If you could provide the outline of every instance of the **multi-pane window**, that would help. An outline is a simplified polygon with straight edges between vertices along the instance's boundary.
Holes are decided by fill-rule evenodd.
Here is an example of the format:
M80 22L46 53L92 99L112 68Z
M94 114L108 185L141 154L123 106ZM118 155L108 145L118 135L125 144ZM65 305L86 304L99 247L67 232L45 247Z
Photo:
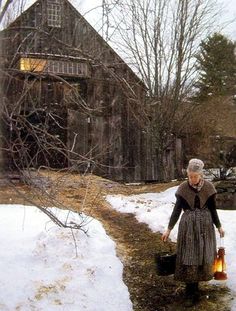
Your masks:
M24 57L20 59L20 70L25 71L42 72L46 72L55 74L60 75L66 75L75 76L88 77L90 74L88 66L88 64L83 62L64 61L62 60L41 59L33 58L24 58Z
M62 24L62 13L61 4L60 0L47 0L47 24L49 25L47 26L60 28Z
M61 74L79 76L87 76L89 75L87 63L78 63L76 62L64 61L48 60L48 72L52 72L56 74Z

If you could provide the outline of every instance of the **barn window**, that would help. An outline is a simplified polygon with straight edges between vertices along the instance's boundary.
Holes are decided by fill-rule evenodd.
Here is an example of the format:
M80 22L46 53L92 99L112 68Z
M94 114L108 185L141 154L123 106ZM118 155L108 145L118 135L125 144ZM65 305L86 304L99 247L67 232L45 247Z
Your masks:
M77 62L58 60L46 59L42 59L27 57L22 57L19 62L19 66L18 68L23 71L41 72L45 72L50 73L61 75L78 76L86 77L90 75L88 64L86 63L80 62L82 63Z
M27 58L21 58L20 61L20 70L25 71L40 72L45 70L47 62L45 59Z
M88 65L85 63L70 62L62 61L57 61L52 60L48 61L49 66L48 71L51 72L61 74L69 75L82 76L86 76L89 74L88 69Z
M62 15L61 4L60 0L47 0L47 24L49 25L47 26L60 28L62 23Z

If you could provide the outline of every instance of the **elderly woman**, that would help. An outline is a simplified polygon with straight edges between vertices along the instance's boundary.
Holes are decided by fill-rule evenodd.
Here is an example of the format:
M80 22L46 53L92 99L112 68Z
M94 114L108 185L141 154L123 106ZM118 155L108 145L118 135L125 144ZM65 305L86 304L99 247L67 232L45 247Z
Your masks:
M204 163L198 159L190 159L187 169L188 181L183 182L178 188L176 194L176 202L168 224L168 228L161 237L164 242L168 239L171 231L178 220L182 210L184 210L179 224L177 242L177 249L176 268L174 276L175 280L181 281L186 283L185 298L185 307L191 307L199 300L198 285L198 281L208 281L212 279L213 275L213 265L216 254L216 240L214 224L219 232L221 238L225 235L219 219L216 208L216 190L212 183L203 179L203 171Z

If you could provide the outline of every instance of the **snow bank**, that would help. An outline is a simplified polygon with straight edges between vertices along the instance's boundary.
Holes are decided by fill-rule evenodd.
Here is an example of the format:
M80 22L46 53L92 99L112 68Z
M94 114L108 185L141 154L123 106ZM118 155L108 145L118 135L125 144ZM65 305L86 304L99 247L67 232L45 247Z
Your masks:
M78 230L73 230L77 248L77 253L71 230L58 227L51 222L46 215L34 207L26 207L19 205L0 205L0 234L1 254L0 269L1 273L0 292L0 311L7 311L17 310L22 311L54 311L85 311L132 311L132 306L127 288L122 280L123 266L116 256L114 243L106 234L101 224L96 219L87 218L88 223L85 228L88 232L88 236ZM53 209L57 216L64 219L68 217L68 211ZM68 221L78 222L78 214L70 212Z

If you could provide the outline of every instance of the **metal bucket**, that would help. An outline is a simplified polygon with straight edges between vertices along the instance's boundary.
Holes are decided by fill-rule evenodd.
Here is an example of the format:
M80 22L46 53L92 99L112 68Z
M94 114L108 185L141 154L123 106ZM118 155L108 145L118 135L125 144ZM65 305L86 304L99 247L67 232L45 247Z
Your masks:
M163 252L159 253L156 253L155 255L155 259L157 274L160 276L165 276L169 275L174 274L175 270L176 262L176 254L175 254L168 252Z

